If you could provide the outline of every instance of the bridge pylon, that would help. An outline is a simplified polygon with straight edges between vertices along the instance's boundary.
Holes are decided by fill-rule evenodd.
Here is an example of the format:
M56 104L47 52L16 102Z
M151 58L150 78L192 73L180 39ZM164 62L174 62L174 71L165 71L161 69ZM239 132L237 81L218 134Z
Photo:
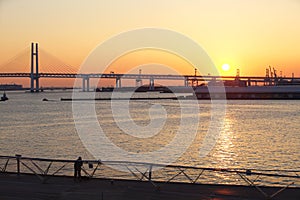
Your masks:
M31 82L31 87L30 91L33 92L39 92L39 77L38 54L38 43L31 43L31 72L30 76ZM34 80L35 82L35 88L34 85ZM34 73L34 69L35 67L35 71Z

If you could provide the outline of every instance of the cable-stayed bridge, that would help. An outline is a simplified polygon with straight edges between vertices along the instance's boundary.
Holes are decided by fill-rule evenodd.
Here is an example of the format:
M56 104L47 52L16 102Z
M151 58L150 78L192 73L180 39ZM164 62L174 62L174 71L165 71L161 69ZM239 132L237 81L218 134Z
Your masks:
M173 75L151 74L141 74L141 70L139 74L128 74L106 73L79 73L77 68L66 64L58 58L44 50L39 48L37 42L36 44L32 43L31 45L31 49L26 49L21 52L4 64L0 66L0 77L5 78L30 78L31 92L37 92L40 90L39 79L42 78L60 78L64 79L71 78L73 79L78 78L82 79L82 87L84 91L89 91L90 87L90 79L93 78L114 79L116 84L116 88L122 87L121 80L124 79L132 79L136 81L136 86L141 85L143 80L149 80L149 84L150 90L154 88L154 79L169 80L183 80L185 85L188 86L189 76ZM27 58L30 54L30 59ZM200 77L196 78L200 80Z
M275 84L279 77L267 77L239 76L239 74L236 76L202 76L196 74L196 69L194 75L186 75L142 74L140 69L140 73L136 74L99 73L78 73L78 68L66 64L58 58L44 50L38 48L38 44L31 43L31 50L26 49L21 52L4 64L0 66L0 78L30 78L30 88L31 92L40 92L39 78L46 78L73 79L77 78L82 79L82 87L83 91L90 91L90 78L115 79L115 87L118 88L122 87L121 80L124 79L130 79L135 80L137 86L142 86L142 80L149 80L149 90L153 90L154 86L155 80L176 80L183 81L183 86L197 86L201 83L212 81L221 81L225 80L234 81L242 81L247 85L245 86L255 85L259 83L268 84ZM281 77L281 80L292 82L295 78L298 82L300 78L288 77ZM28 60L28 55L30 55L29 63Z

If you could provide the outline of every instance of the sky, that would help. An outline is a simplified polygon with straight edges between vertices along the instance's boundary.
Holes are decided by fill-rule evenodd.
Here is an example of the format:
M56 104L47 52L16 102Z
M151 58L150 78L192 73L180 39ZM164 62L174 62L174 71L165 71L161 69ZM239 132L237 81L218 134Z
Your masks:
M186 36L201 46L212 60L222 75L236 75L236 69L240 69L240 75L249 76L264 76L266 67L271 66L275 68L285 76L300 75L300 0L153 0L84 0L0 0L0 25L1 29L0 46L0 69L9 60L20 52L29 47L31 42L38 42L40 47L69 65L79 68L97 46L115 35L135 29L152 27L171 30ZM122 72L135 68L139 65L146 65L150 63L155 63L167 65L183 74L194 74L194 67L182 60L180 61L173 55L169 55L165 52L160 53L156 51L143 50L124 55L114 61L107 71ZM145 68L145 73L166 73L156 67L149 69ZM222 64L229 64L230 68L227 72L222 70ZM107 50L114 51L114 46ZM95 66L95 71L99 70Z

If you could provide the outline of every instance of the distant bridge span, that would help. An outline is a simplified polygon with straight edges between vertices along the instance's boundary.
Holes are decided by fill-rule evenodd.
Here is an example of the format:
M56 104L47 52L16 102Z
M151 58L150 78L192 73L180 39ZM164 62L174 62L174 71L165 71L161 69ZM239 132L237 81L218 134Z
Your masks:
M32 78L36 79L43 78L79 78L83 79L83 91L89 91L89 79L93 78L116 79L116 88L121 87L121 79L144 80L151 80L149 85L150 89L154 87L154 80L180 80L184 81L184 86L188 86L190 81L204 82L213 81L235 80L238 77L234 76L211 76L179 75L173 75L151 74L126 74L104 73L91 73L87 74L75 73L38 73L38 76L35 72L32 77L32 73L0 73L0 77L7 78ZM266 83L266 77L252 76L240 76L237 80L248 82L248 85L259 83ZM290 77L285 77L280 79L289 81L291 80L300 81L300 78ZM269 78L268 82L269 81L275 81L275 78Z
M197 75L199 76L191 75L174 75L168 74L170 75L158 74L128 74L106 73L84 73L86 74L78 73L39 73L38 76L40 78L87 78L85 77L92 78L109 78L114 79L118 78L127 79L135 79L139 78L144 79L149 79L151 78L165 80L186 80L184 79L192 80L196 79L199 81L220 80L234 79L238 77L234 76L205 76ZM0 77L22 77L29 78L31 77L31 73L0 73ZM266 78L267 77L259 76L240 76L237 78L242 79L248 79L255 80L259 82L264 82ZM281 79L294 79L300 80L300 78L296 77L285 77Z
M196 70L194 75L174 75L170 74L166 75L162 74L141 74L141 70L139 74L128 74L106 73L41 73L39 71L39 63L38 59L39 57L38 44L31 43L31 71L28 73L0 73L0 78L30 78L31 82L31 92L38 91L40 90L39 85L39 78L78 78L82 79L82 87L83 91L89 91L90 87L90 82L88 81L92 78L111 79L115 79L116 84L116 88L121 88L121 79L131 79L136 80L136 86L142 86L142 80L149 80L149 90L154 90L154 80L174 80L183 81L184 86L198 86L198 82L202 83L211 82L226 81L237 82L241 81L249 86L251 85L255 85L258 83L263 83L269 85L274 85L279 82L283 82L289 83L295 81L300 82L300 78L290 77L269 77L247 76L196 76Z
M168 80L186 80L184 79L192 80L196 78L199 81L207 81L215 79L215 80L234 79L238 77L234 76L205 76L197 75L199 76L191 75L178 75L150 74L127 74L105 73L88 73L84 74L78 73L40 73L38 74L39 78L87 78L85 77L92 78L108 78L115 79L119 77L119 78L126 79L135 79L139 78L144 79L151 79L149 78ZM31 73L0 73L0 77L24 77L29 78L31 77ZM264 81L266 77L258 76L240 76L239 79L248 79L260 81ZM284 77L284 79L300 79L300 78L290 77Z

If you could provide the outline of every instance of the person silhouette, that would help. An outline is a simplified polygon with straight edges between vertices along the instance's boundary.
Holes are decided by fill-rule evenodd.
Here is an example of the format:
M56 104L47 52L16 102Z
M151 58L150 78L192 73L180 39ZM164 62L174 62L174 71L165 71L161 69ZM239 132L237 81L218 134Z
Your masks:
M82 159L83 158L79 157L78 158L74 163L74 178L75 182L77 180L81 180L81 168L83 164Z

